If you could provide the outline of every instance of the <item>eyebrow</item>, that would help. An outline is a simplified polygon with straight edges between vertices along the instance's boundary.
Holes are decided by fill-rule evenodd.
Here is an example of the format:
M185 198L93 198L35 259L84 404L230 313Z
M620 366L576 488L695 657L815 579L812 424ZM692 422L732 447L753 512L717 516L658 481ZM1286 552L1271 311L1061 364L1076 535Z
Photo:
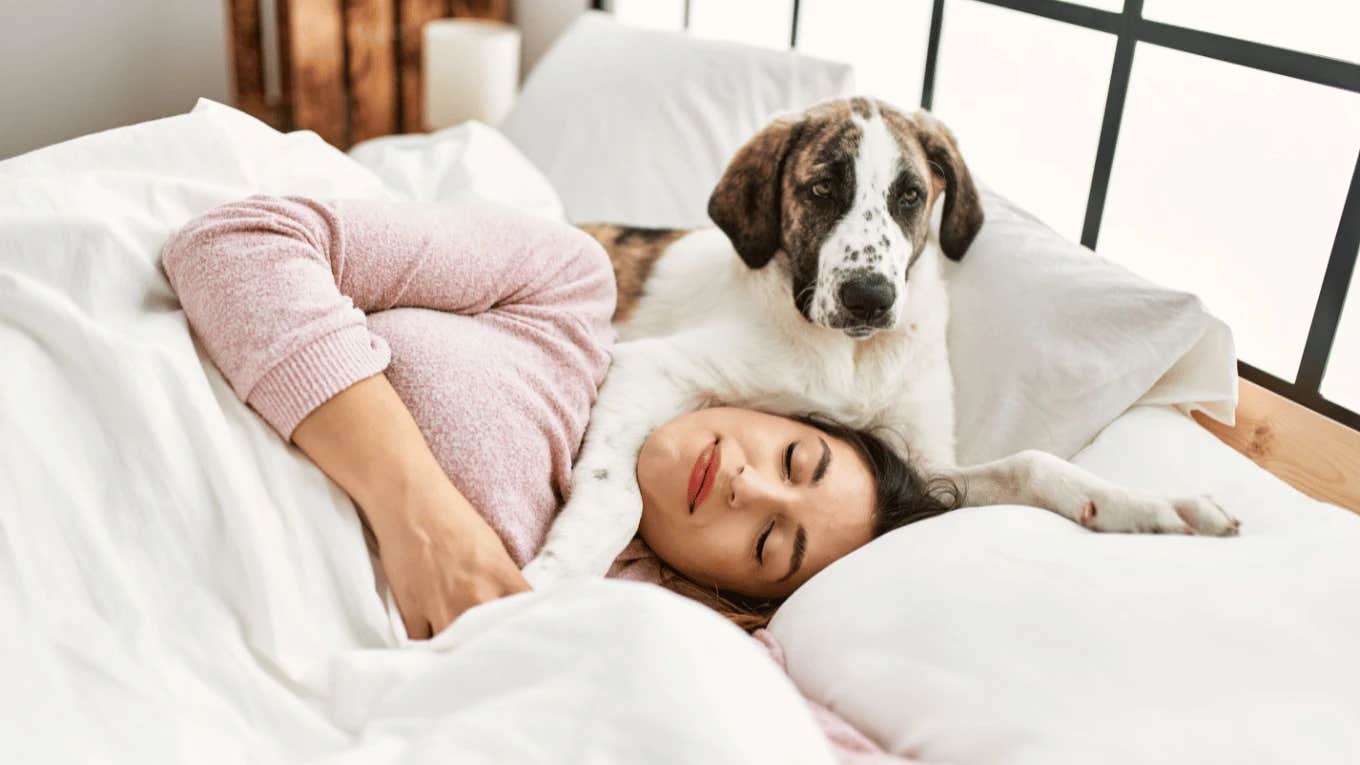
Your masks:
M793 549L789 569L786 574L775 582L782 582L788 580L798 571L802 564L806 550L806 532L804 527L800 524L794 538Z
M822 447L822 454L814 470L810 484L815 485L822 480L826 473L832 458L831 451L827 442L819 436L818 437Z

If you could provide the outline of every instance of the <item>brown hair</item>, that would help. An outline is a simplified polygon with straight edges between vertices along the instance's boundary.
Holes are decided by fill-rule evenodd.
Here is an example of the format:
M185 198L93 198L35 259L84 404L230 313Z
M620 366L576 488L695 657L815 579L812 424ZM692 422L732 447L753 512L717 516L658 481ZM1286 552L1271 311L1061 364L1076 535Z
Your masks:
M819 429L829 436L847 442L863 458L875 486L873 538L915 522L939 515L957 507L961 500L961 492L955 482L943 477L924 478L875 432L850 428L818 415L799 415L790 418ZM749 632L766 626L784 599L759 597L703 585L688 578L661 561L661 585L672 591L710 607L739 627Z

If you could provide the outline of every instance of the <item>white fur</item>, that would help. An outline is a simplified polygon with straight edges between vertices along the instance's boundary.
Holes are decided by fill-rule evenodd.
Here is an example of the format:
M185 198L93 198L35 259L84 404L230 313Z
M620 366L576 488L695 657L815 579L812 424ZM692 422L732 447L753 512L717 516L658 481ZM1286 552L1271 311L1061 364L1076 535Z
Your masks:
M902 287L912 245L888 216L884 200L899 159L898 148L877 115L861 123L865 132L856 163L857 198L824 247L814 310L838 287L836 262L847 246L889 238L891 246L878 265L899 289L892 326L862 340L807 320L794 306L788 258L781 253L761 270L744 265L721 230L700 230L675 241L655 264L634 315L618 326L620 339L573 474L571 497L552 527L543 551L524 571L535 588L574 576L602 575L636 532L643 507L635 476L637 454L651 431L682 413L720 402L784 414L817 411L855 428L884 425L903 440L893 445L927 474L948 474L965 489L965 504L1029 504L1048 509L1096 530L1234 534L1237 524L1208 499L1166 500L1141 496L1112 485L1050 455L1030 451L974 468L955 468L953 387L945 340L949 310L937 241L932 234ZM866 221L864 210L878 211Z

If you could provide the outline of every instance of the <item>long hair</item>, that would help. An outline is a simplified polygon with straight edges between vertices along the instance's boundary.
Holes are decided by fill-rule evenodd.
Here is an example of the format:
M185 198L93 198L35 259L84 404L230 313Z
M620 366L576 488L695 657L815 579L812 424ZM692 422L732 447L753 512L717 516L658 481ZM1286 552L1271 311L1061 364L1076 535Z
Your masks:
M924 477L911 465L900 457L877 432L850 428L819 415L800 415L789 418L820 430L827 435L848 443L863 459L874 483L875 495L872 536L876 538L903 526L941 514L957 507L961 500L960 488L946 477ZM704 586L686 577L662 562L661 584L672 591L708 606L748 632L765 627L784 599L759 597Z

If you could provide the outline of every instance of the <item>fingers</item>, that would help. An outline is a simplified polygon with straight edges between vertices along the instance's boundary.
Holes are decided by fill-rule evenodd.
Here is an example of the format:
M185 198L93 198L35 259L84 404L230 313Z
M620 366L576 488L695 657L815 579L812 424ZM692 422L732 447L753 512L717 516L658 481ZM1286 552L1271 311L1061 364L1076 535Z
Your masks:
M413 607L410 598L401 596L394 587L393 593L408 638L414 640L421 640L428 639L432 634L429 623L418 610Z
M450 625L460 612L456 612L446 606L442 606L434 610L436 613L431 616L428 625L430 632L426 639L441 632Z

